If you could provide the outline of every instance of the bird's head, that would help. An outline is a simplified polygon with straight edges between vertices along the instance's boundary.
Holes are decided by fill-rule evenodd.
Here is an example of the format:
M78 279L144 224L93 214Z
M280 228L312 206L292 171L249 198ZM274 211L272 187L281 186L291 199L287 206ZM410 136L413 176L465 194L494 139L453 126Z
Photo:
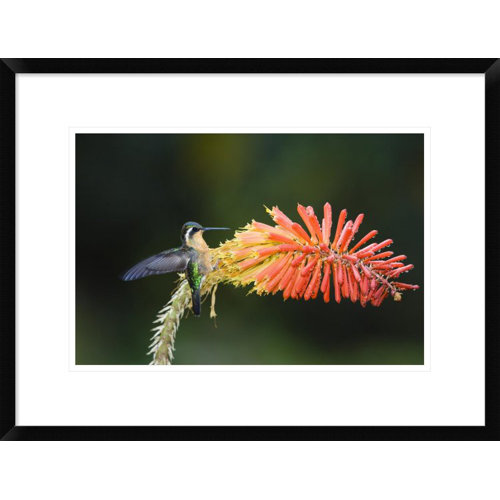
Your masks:
M181 239L182 243L188 246L194 246L193 244L197 239L202 238L203 231L218 230L228 230L231 228L219 227L202 227L199 223L193 222L187 222L182 226L181 235Z

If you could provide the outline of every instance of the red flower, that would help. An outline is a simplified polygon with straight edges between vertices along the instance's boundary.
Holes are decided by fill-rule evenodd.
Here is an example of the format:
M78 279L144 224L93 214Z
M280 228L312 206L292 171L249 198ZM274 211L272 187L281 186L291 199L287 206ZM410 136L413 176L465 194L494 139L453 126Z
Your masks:
M404 265L405 255L393 256L393 252L386 249L394 242L389 238L379 243L367 243L378 234L372 230L351 247L364 217L364 213L346 222L347 213L345 209L340 212L332 242L332 211L330 203L325 203L321 226L312 207L297 206L297 210L307 229L290 219L276 207L268 211L277 225L273 226L254 221L215 251L216 257L220 260L221 273L235 284L254 284L253 290L259 293L276 293L282 290L284 299L316 298L320 291L323 295L324 301L329 302L332 294L338 303L342 297L355 302L359 300L363 307L368 303L378 307L389 294L397 301L401 300L401 291L419 289L418 285L412 285L393 280L413 268L413 265Z

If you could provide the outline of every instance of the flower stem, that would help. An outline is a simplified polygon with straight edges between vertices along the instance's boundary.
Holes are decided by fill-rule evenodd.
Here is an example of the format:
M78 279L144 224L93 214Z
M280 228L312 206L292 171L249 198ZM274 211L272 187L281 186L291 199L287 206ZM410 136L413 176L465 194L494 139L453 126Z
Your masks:
M174 346L176 335L180 321L191 302L191 292L187 280L183 279L166 305L158 314L157 318L154 323L160 323L152 330L154 333L148 354L153 354L152 365L167 365L171 364L174 357Z
M168 303L160 310L154 323L158 325L153 328L154 335L151 339L150 349L148 355L154 355L150 365L171 365L174 358L175 341L180 322L186 311L192 307L192 300L190 287L184 275L180 275L181 279ZM203 297L212 292L210 313L210 317L215 319L215 293L219 282L221 282L221 275L218 271L214 271L204 277L201 289L201 296Z

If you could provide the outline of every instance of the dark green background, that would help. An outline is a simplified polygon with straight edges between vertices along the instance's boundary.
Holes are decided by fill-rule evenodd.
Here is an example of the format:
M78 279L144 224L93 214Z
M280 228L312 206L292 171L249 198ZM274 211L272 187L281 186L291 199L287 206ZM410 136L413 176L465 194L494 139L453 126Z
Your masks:
M350 219L362 211L365 215L358 237L373 229L379 230L378 242L390 237L395 241L390 250L405 254L415 267L403 280L422 286L417 292L406 292L400 304L387 299L379 309L348 301L324 303L322 299L283 302L281 295L269 296L246 295L246 289L221 286L217 293L217 328L209 317L209 305L205 302L200 319L190 315L181 322L176 344L175 364L422 364L424 323L423 250L423 216L424 146L422 134L78 134L76 140L76 290L76 363L81 364L147 364L151 323L172 292L176 275L155 276L125 284L118 279L120 273L143 258L179 244L180 226L191 219L205 225L239 227L254 219L267 223L271 222L263 207L277 205L291 218L300 222L296 209L297 202L312 206L321 215L324 202L329 201L333 207L334 228L339 210L346 207ZM233 232L205 234L210 247L231 236Z

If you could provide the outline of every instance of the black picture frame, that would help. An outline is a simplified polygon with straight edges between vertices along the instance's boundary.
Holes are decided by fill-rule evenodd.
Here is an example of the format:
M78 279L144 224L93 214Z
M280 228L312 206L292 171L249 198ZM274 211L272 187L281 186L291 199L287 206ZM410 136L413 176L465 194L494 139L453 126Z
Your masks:
M1 209L0 288L0 436L6 440L500 440L500 338L498 316L498 297L499 267L496 259L498 248L500 211L495 199L498 194L500 163L500 59L486 59L0 59L0 203ZM16 217L15 208L16 194L15 177L16 75L22 73L291 73L456 73L474 73L485 74L486 263L485 358L485 426L252 426L168 426L164 427L98 426L15 426L15 344L16 326L15 313Z

